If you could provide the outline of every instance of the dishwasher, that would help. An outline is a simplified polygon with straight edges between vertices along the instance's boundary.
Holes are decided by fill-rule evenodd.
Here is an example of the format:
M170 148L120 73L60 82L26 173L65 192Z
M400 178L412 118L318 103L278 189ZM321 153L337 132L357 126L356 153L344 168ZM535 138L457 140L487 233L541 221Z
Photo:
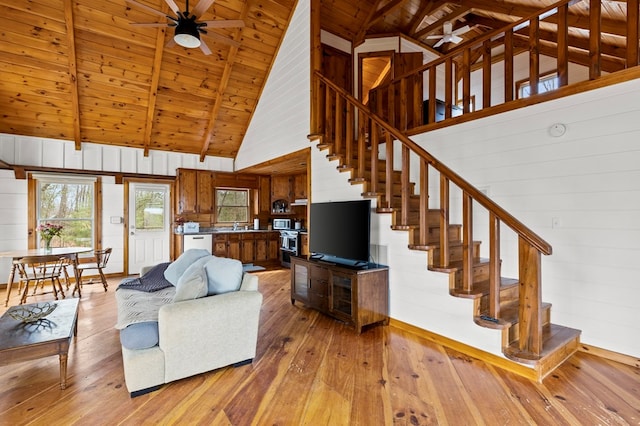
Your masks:
M191 249L206 249L211 255L212 251L212 234L199 234L195 235L183 235L183 251Z

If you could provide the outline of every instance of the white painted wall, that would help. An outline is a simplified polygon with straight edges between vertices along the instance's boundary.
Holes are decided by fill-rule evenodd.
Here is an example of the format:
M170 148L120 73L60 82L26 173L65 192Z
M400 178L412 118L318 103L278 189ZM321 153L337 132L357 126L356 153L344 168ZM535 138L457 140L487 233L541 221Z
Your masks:
M299 1L257 106L251 122L235 160L235 170L241 170L247 167L309 147L308 135L310 128L310 63L309 59L310 39L310 5L308 1Z

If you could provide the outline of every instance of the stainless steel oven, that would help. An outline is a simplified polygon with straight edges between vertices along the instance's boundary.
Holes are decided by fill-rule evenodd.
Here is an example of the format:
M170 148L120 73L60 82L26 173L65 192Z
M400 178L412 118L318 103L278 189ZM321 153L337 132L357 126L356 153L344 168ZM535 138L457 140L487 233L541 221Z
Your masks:
M300 245L300 235L299 231L291 230L282 230L280 233L280 257L282 266L290 267L290 257L299 255Z

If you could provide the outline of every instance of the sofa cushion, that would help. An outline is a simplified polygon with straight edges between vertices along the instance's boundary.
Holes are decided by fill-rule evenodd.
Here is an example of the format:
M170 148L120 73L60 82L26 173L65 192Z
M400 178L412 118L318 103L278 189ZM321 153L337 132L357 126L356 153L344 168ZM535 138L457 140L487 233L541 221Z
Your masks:
M218 294L236 291L240 288L243 273L242 264L239 260L215 256L207 262L204 267L206 273L208 284L208 295Z
M208 255L197 260L187 268L179 279L176 286L176 293L173 300L175 302L194 299L206 296L208 292L207 277L204 269L204 265L212 256Z
M121 345L127 349L136 350L150 348L155 346L159 343L158 321L149 321L147 322L143 322L132 324L128 326L120 331L120 337Z
M178 281L190 265L191 265L196 261L206 256L210 256L210 253L204 249L189 249L184 252L173 262L168 266L164 273L165 279L175 286L177 285Z

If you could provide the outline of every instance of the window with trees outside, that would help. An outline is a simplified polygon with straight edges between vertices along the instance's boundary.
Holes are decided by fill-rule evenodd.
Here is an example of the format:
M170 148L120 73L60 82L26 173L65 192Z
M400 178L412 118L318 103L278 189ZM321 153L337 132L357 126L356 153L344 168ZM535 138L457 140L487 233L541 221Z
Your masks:
M225 223L240 222L245 223L249 221L249 189L225 188L216 188L215 192L216 198L216 222L221 223Z
M62 229L59 235L54 236L51 243L52 247L73 247L77 246L88 247L94 247L94 220L95 198L94 189L95 179L46 177L37 179L37 226L45 226L49 224L60 225ZM42 236L38 234L38 246L44 247Z
M165 226L165 198L167 195L165 190L151 189L153 188L136 187L135 196L135 229L139 231L155 231L164 230Z
M558 79L557 72L553 71L553 72L540 76L538 84L538 94L548 92L556 89L559 87L559 83ZM517 99L524 98L531 96L531 89L529 80L522 80L517 82L516 81Z

